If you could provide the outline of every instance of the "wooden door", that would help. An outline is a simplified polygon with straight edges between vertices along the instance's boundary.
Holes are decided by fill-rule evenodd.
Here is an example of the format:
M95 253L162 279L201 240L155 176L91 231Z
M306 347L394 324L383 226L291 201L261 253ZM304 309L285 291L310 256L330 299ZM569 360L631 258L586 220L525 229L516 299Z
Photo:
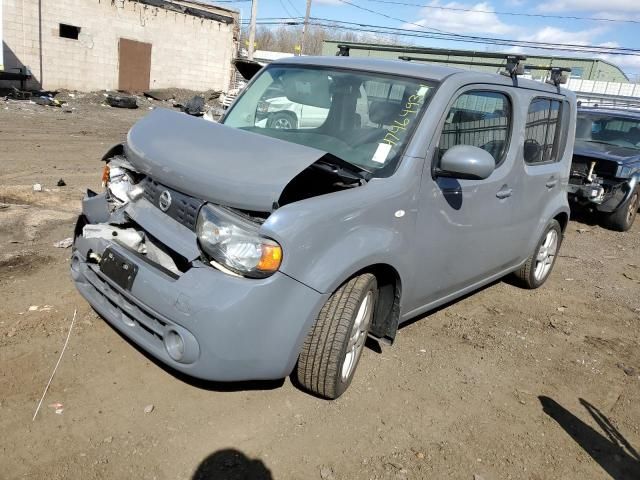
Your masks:
M119 40L119 90L135 92L141 92L149 89L150 82L151 54L152 44L121 38Z

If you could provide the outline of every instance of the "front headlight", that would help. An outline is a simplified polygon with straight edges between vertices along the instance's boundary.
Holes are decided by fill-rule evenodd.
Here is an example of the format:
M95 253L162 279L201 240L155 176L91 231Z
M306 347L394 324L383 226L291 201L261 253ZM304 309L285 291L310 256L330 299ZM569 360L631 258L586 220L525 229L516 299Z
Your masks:
M280 245L273 240L261 237L255 224L221 208L206 203L200 210L197 222L197 235L201 248L212 261L233 272L247 277L260 278L266 277L277 271L281 263L282 257L282 251Z

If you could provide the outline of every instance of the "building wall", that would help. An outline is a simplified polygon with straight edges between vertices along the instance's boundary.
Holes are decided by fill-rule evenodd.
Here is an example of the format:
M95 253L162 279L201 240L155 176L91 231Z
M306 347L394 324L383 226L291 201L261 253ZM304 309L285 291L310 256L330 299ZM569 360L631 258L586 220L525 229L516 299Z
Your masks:
M597 59L566 57L560 57L528 55L525 64L541 66L555 66L570 67L576 71L571 75L576 78L582 78L588 80L593 80L615 82L628 82L627 77L617 66ZM408 55L400 52L388 52L372 50L350 50L350 56L363 56L398 60L398 55ZM481 62L496 63L497 60L481 56L483 52L470 52L469 57L450 57L451 60L462 60L472 62ZM322 55L336 55L338 44L348 44L350 42L324 41ZM449 66L460 68L472 68L480 71L495 72L499 69L493 67L458 65L453 64ZM412 57L443 59L447 59L446 55L410 53ZM534 80L544 78L548 72L532 70L528 72ZM400 50L403 46L397 46Z
M235 45L234 33L237 23L225 24L127 0L1 0L4 8L4 40L3 44L5 69L26 64L31 70L38 85L45 89L64 88L85 91L118 88L118 44L120 37L152 44L150 88L178 87L197 90L214 89L226 89L229 83ZM79 38L75 40L59 37L59 23L81 27Z

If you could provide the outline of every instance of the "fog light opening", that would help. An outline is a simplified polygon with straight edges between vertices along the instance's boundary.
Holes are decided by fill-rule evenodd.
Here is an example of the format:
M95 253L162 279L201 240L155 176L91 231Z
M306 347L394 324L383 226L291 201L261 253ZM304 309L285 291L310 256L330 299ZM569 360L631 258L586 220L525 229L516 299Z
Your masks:
M164 341L165 347L168 353L172 359L176 361L180 361L183 359L185 352L185 345L184 341L182 337L179 333L174 330L169 330L164 336Z

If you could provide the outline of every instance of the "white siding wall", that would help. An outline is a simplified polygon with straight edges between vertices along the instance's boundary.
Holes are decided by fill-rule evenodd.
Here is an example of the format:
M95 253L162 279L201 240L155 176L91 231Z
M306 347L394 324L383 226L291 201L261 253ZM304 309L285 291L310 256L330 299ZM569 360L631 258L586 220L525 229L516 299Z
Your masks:
M233 24L228 25L125 0L42 0L42 51L40 53L38 0L1 0L4 8L5 68L14 67L14 58L31 68L32 73L45 89L67 88L85 91L103 89L116 89L118 85L118 39L125 38L152 44L150 88L174 87L200 90L209 89L226 89L229 83L233 50ZM76 40L59 37L59 23L81 27L80 38ZM42 71L39 70L42 53Z

